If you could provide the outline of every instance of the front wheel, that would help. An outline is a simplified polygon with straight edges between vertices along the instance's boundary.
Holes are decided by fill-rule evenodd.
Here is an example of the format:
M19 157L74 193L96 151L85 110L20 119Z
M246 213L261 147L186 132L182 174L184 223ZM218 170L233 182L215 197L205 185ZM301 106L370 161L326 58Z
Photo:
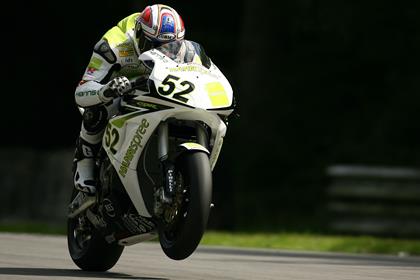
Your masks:
M183 184L180 186L183 191L183 201L173 225L160 227L159 232L159 237L161 246L165 254L170 258L176 260L181 260L186 258L194 252L200 242L207 225L211 205L212 193L212 178L211 169L208 156L206 153L199 151L189 151L181 155L176 161L175 167L177 174L177 184Z

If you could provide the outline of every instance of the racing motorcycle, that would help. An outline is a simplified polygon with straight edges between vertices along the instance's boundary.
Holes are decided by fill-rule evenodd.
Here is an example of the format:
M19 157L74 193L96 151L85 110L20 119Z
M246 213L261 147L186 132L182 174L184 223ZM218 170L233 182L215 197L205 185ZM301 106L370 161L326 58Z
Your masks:
M133 92L121 100L120 113L109 120L103 138L102 147L96 162L98 187L97 193L93 196L74 190L68 210L67 235L70 256L77 266L84 270L105 271L113 267L121 256L124 247L158 237L162 249L169 258L176 260L185 259L193 253L200 242L206 227L212 205L212 171L216 164L227 128L227 119L234 109L234 101L232 89L227 79L205 53L201 45L193 41L183 40L166 44L141 54L139 60L150 70L147 78L141 77L132 81Z

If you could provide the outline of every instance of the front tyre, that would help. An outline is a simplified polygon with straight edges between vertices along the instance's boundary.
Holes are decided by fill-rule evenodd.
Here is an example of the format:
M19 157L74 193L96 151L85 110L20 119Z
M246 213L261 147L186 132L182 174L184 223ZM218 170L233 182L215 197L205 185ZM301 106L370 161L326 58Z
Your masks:
M201 151L188 151L181 155L177 160L175 166L178 173L178 184L181 180L184 193L183 202L176 221L170 228L160 227L159 232L159 237L161 246L165 254L170 258L176 260L181 260L186 258L194 252L200 242L207 225L209 215L212 196L212 175L208 155Z
M99 232L95 229L84 215L85 214L81 214L74 218L68 218L67 225L67 240L69 252L72 259L77 266L83 270L88 271L107 271L115 265L121 256L124 247L119 245L115 242L111 244L107 243ZM72 199L76 196L77 191L73 191Z

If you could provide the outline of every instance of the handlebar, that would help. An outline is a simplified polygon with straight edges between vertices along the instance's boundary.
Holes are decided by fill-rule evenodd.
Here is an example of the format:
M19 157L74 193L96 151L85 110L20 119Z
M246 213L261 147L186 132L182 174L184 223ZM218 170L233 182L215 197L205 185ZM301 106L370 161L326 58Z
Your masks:
M132 89L137 89L145 91L148 91L148 84L149 76L147 75L143 75L141 76L130 80L130 82Z
M134 89L141 89L146 87L147 89L147 81L149 80L149 76L141 76L134 79L130 80L131 88Z

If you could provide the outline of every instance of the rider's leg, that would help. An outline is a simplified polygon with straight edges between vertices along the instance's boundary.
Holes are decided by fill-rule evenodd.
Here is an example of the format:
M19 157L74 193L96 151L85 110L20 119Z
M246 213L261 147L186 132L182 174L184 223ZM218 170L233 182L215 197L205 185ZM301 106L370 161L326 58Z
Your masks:
M96 192L97 183L95 173L95 160L102 143L101 142L104 131L109 119L110 118L118 113L120 100L117 98L110 103L103 105L93 106L85 109L83 116L82 126L76 149L74 161L75 165L74 180L75 187L79 190L92 194Z
M74 160L75 165L74 180L74 184L77 189L84 192L92 194L96 193L95 164L95 160L101 145L102 136L108 120L108 114L105 106L96 106L94 107L86 108L83 114L83 119L79 139L78 137Z
M85 109L83 116L81 131L77 143L74 161L74 166L75 170L74 175L74 184L77 189L91 194L95 194L97 185L95 173L95 160L102 143L101 142L104 131L110 117L114 116L118 113L120 100L119 98L112 100L114 101L104 105L93 106Z

